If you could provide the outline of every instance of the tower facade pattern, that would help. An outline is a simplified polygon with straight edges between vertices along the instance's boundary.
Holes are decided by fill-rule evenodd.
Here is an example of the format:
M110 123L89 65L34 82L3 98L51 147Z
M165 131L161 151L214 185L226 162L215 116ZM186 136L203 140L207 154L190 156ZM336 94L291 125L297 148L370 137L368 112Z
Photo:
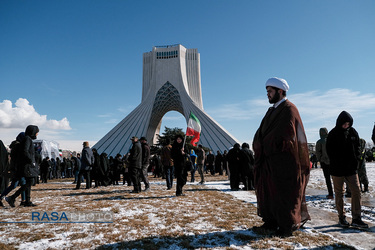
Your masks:
M130 139L133 135L138 137L145 136L151 145L157 142L157 134L159 134L163 116L170 111L177 111L185 117L186 123L188 122L190 112L193 112L199 120L202 128L199 144L209 148L214 152L227 150L234 145L238 141L222 127L203 110L203 106L201 88L200 65L200 55L196 49L188 49L178 43L178 45L158 46L153 48L151 52L147 52L143 54L143 74L142 101L137 107L93 146L100 153L105 152L110 156L114 156L119 153L123 155L127 153L133 144Z

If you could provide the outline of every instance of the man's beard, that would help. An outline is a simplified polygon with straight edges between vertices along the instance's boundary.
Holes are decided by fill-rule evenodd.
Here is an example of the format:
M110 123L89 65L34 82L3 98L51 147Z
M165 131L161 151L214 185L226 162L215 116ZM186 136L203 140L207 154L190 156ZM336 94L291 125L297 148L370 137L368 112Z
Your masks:
M276 91L275 94L272 99L269 99L269 103L272 104L273 104L279 101L280 99L280 95L278 91Z

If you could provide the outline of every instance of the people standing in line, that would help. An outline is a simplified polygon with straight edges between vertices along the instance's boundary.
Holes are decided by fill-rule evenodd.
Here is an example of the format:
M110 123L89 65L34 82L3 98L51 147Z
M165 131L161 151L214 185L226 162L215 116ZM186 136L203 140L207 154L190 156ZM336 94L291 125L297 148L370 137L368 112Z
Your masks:
M0 141L0 193L1 193L8 187L9 183L9 173L8 175L9 169L9 158L7 150L5 146L1 140Z
M89 142L85 141L84 143L83 141L83 149L81 153L81 167L78 178L76 188L74 189L80 189L81 181L82 181L82 177L84 177L86 181L86 189L90 189L92 184L91 175L91 171L95 160L94 157L93 153L90 147L89 146Z
M191 182L195 182L195 177L196 169L197 155L196 155L194 150L192 148L190 151L191 168L190 172L191 174Z
M94 162L92 166L91 174L92 174L91 178L94 180L94 184L95 184L94 188L98 188L102 183L101 174L100 176L101 167L100 156L97 151L96 148L92 148L92 150L94 158Z
M240 173L244 186L244 190L254 190L254 157L253 153L250 149L248 143L243 143L241 147L242 147L240 151Z
M160 159L160 155L158 154L154 154L154 155L151 159L152 164L153 166L153 170L154 178L161 177L162 177L162 167Z
M71 178L73 176L72 172L73 170L71 160L68 158L66 158L66 178Z
M228 172L229 172L228 167L227 154L227 150L224 150L222 157L222 163L223 171L225 171L225 175L227 176L229 175Z
M219 173L219 175L223 175L223 157L219 150L218 150L216 155L215 158L215 173Z
M200 180L201 178L200 184L204 184L205 180L204 179L204 170L205 156L205 152L202 145L200 144L199 143L198 148L196 153L197 155L197 166L198 172L200 175Z
M129 159L128 157L129 165L129 169L131 178L134 188L135 189L131 192L133 193L137 193L141 192L141 187L140 178L142 166L142 147L140 142L136 136L133 136L131 139L133 144L131 149L130 150Z
M79 174L81 167L80 154L75 152L73 152L72 157L73 164L74 166L73 170L74 176L74 180L73 184L76 184L77 183Z
M171 143L169 138L167 138L166 141L166 143L163 148L162 147L160 158L161 156L161 162L163 166L166 178L166 180L167 190L168 190L172 189L173 185L174 171L174 167L173 160L171 154L172 145L169 143Z
M21 142L19 160L17 166L17 174L19 178L24 177L26 181L23 186L21 182L21 187L11 196L6 198L6 200L12 208L16 205L14 203L16 198L24 191L25 193L25 201L24 206L28 207L33 206L37 206L31 202L31 187L39 173L39 168L38 164L36 160L36 155L35 148L33 142L36 139L39 132L39 128L34 125L28 125L25 131L25 139Z
M47 157L43 159L41 165L40 164L41 179L42 183L47 183L48 175L49 170L51 166L51 163L49 158L47 155Z
M123 156L124 167L122 172L123 174L123 185L127 184L127 186L131 186L132 185L129 169L129 164L128 160L129 156L129 153L128 153Z
M320 162L320 165L323 170L323 172L328 192L328 194L325 198L332 199L333 199L333 190L331 180L330 169L329 171L330 165L330 161L327 152L326 148L326 144L328 133L328 129L324 127L319 129L320 138L316 143L316 153L317 161Z
M335 202L339 217L339 224L344 227L349 227L350 224L347 222L345 214L343 197L344 195L344 182L346 182L351 192L351 205L352 221L351 225L355 227L366 228L369 226L361 220L361 195L359 181L357 171L360 160L361 151L360 150L360 138L353 126L353 118L348 112L342 111L339 115L336 121L336 125L329 133L327 139L327 152L330 159L330 173L332 176L335 195Z
M230 186L232 191L237 191L239 190L240 178L240 145L239 143L235 143L233 147L229 151L227 157L229 170L230 174L229 178L230 182Z
M118 153L114 158L111 166L112 172L112 185L119 185L119 183L121 176L121 171L123 168L123 164L124 164L122 159L122 155Z
M318 162L316 154L312 153L311 154L310 160L312 164L312 168L318 168L317 163Z
M176 134L174 141L172 145L171 154L173 160L175 171L175 175L177 180L176 187L176 196L183 196L183 187L186 183L186 176L184 176L185 164L185 158L186 150L184 149L183 140L183 136L178 134L177 136Z
M19 183L21 187L22 186L26 184L26 179L23 177L19 176L18 172L17 171L20 166L19 167L22 151L21 144L25 138L25 132L20 132L16 138L10 145L11 152L10 153L10 169L9 167L10 172L11 184L4 190L3 191L0 196L0 204L1 208L3 205L2 201L12 190L17 188L17 187ZM21 192L21 205L24 205L25 201L25 191Z
M253 145L255 156L254 174L255 176L255 187L257 199L258 215L263 218L264 223L260 228L271 230L276 230L276 235L283 237L290 236L294 230L299 229L306 221L311 219L308 212L305 197L305 190L309 178L310 166L308 146L303 124L296 106L287 99L286 94L289 88L287 81L283 79L274 77L267 80L266 84L267 96L270 104L274 104L267 112L254 136Z
M54 158L52 157L50 161L51 162L51 166L48 174L48 179L50 180L55 178L55 175L54 175L56 167L56 162Z
M142 163L141 180L145 185L145 191L150 191L150 184L148 180L148 168L150 164L150 148L145 137L141 137L140 140L142 148Z
M60 157L57 157L56 160L56 173L55 178L59 179L62 178L61 175L61 161Z
M367 192L369 191L368 187L369 183L367 175L366 166L366 159L365 161L366 153L366 142L365 140L361 138L360 141L360 159L359 166L357 171L359 179L360 186L360 190L363 192ZM363 188L362 190L362 186L363 184Z
M210 171L211 175L215 175L215 170L214 166L215 158L214 153L213 155L212 151L209 151L209 152L206 157L206 172L209 171Z

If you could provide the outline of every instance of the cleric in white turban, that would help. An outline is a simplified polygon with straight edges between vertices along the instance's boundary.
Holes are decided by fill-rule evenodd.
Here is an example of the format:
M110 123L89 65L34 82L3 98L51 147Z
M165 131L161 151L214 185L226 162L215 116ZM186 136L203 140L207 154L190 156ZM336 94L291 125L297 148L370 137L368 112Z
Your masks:
M275 234L283 237L292 235L292 232L300 228L306 221L310 219L305 200L305 191L309 176L310 167L308 145L302 121L296 106L286 98L286 92L289 88L287 81L283 79L274 77L267 80L266 85L267 95L269 102L274 105L267 112L261 123L259 128L255 134L253 141L253 149L255 154L254 173L254 180L257 199L258 214L265 223L259 228L277 231Z
M268 86L275 87L281 89L288 92L289 86L286 80L281 78L275 77L271 77L273 78L269 78L266 83L266 89Z

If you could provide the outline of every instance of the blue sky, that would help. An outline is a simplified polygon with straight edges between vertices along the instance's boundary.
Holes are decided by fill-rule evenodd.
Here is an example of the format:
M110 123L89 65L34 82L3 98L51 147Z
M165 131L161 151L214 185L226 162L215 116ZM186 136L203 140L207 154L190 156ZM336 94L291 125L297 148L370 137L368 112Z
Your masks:
M309 143L319 140L319 127L333 128L338 115L343 109L351 113L354 119L354 126L362 137L369 142L375 119L375 97L374 80L375 58L375 1L253 1L247 0L225 1L221 0L159 1L93 0L35 1L1 0L0 5L0 138L7 145L29 124L36 124L40 126L39 138L58 141L63 149L81 150L82 140L94 143L100 139L137 106L141 101L142 79L142 54L151 51L153 46L176 44L181 44L187 48L197 48L201 57L201 78L204 110L241 142L252 142L253 136L269 106L264 85L267 79L274 76L285 78L291 87L286 96L299 108ZM176 112L168 112L164 118L162 126L186 128L184 117Z

